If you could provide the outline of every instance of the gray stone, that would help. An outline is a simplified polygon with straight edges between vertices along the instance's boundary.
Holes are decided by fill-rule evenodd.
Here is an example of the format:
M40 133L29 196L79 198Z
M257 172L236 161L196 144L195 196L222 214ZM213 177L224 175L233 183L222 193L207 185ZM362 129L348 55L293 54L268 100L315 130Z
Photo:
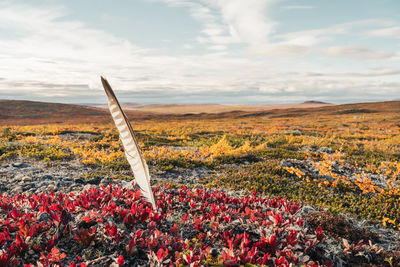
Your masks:
M301 209L301 213L303 214L307 214L316 212L316 211L313 207L309 206L303 206Z
M132 182L133 182L132 180L128 181L122 180L121 183L122 188L126 188L131 189L133 188Z
M210 250L210 255L215 258L216 257L219 255L218 250L214 248Z
M52 180L53 178L53 176L49 175L44 175L40 178L43 180Z
M32 183L26 183L22 185L22 186L24 190L28 190L32 188L34 188L34 184Z
M93 179L87 180L86 183L88 184L95 185L99 185L101 181L101 179L99 178L95 178Z
M112 179L111 179L107 177L105 178L104 178L100 181L100 185L108 185L108 184L112 183Z
M47 187L47 191L49 191L53 190L54 191L57 187L53 184L49 184Z
M15 187L11 190L12 195L13 194L21 194L23 191L23 187L19 185Z
M289 134L296 135L297 136L302 134L300 130L288 130L284 133Z
M61 181L56 183L56 187L59 188L63 187L67 184L66 183Z
M42 212L37 218L39 222L44 222L51 221L51 219L50 215L46 212Z
M85 184L84 180L83 180L79 178L78 178L74 180L75 183L80 184Z
M24 163L20 162L15 162L17 163L12 163L12 166L18 168L24 168L28 167L28 165Z
M88 190L94 186L90 184L88 184L84 186L83 188L84 192L86 190Z
M33 181L33 178L29 176L24 176L20 179L22 180L20 181L29 182Z

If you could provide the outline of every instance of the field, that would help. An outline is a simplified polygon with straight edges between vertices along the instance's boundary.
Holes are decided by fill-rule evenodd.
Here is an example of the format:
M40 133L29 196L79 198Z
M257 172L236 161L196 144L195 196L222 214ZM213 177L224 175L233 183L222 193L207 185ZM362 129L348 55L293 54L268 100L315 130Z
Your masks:
M274 265L287 266L291 263L297 266L398 266L400 259L400 102L390 102L264 110L227 111L210 114L173 114L130 111L128 115L150 168L156 198L160 209L155 211L141 199L137 189L132 186L133 178L115 127L107 111L97 108L17 102L4 104L0 108L0 227L0 265L42 264L47 265L57 264L71 266L113 265L206 266Z
M155 114L194 114L205 113L212 114L235 111L260 112L264 111L268 111L276 109L285 109L308 108L312 108L328 106L332 106L332 104L322 102L314 101L309 101L299 104L295 104L291 105L289 104L261 105L255 105L211 104L163 104L143 105L126 103L122 103L122 106L125 111L132 111L149 112ZM108 109L108 105L91 105L91 106L100 108L104 109Z

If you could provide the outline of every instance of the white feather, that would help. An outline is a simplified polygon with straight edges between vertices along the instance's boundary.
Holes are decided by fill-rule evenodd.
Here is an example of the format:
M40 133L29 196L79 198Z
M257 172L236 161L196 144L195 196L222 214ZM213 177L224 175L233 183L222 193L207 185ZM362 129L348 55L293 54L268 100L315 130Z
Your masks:
M108 97L108 101L110 112L120 134L120 138L122 142L123 146L125 150L125 155L130 165L135 177L136 184L140 187L142 194L145 198L148 201L152 204L154 209L157 209L151 187L150 180L150 176L147 164L142 154L139 146L134 134L131 126L126 116L120 106L111 87L107 81L101 76L101 80Z

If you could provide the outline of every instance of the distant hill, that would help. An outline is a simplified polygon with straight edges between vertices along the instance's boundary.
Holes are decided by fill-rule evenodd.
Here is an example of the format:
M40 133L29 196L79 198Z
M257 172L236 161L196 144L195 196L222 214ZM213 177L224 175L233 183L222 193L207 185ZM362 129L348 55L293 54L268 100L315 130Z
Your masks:
M220 104L162 104L142 105L130 103L122 103L121 105L125 110L147 112L161 114L198 114L202 113L215 114L219 113L236 111L257 112L267 111L275 109L303 108L312 108L326 106L333 104L323 103L324 102L319 103L316 101L308 101L311 103L293 104L285 104L263 105L242 105ZM90 105L99 108L107 109L107 105Z
M111 117L108 109L92 106L72 104L54 103L34 101L18 100L0 100L0 125L28 125L54 123L96 123L111 122ZM144 112L128 111L128 115L133 116L137 119L149 118L150 113Z
M308 104L323 105L333 105L330 103L320 101L310 100L311 101L306 101L301 104Z
M0 125L16 123L18 124L55 123L65 123L71 121L82 120L82 122L88 122L94 119L98 122L98 118L105 119L107 114L103 109L89 107L69 104L53 103L32 101L16 100L0 100Z
M177 105L173 104L165 105L148 105L132 107L133 105L122 104L129 118L136 120L176 120L197 119L201 120L206 119L264 117L278 118L321 115L356 116L365 114L365 115L384 112L400 112L400 101L390 101L386 102L366 103L338 105L314 103L309 103L293 105L271 105L267 106L239 105L220 105L216 104L194 105ZM108 110L105 105L95 107L91 106L16 100L0 100L0 125L26 125L56 123L98 123L111 122L111 117Z

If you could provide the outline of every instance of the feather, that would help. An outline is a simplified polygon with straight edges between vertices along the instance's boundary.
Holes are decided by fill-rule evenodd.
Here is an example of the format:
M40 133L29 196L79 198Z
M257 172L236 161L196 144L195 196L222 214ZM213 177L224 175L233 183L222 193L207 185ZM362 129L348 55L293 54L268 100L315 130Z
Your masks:
M122 143L125 151L125 155L130 165L134 175L136 184L140 187L142 194L148 202L150 202L155 210L157 209L154 199L153 193L151 187L149 170L138 143L133 131L132 127L121 107L112 89L107 80L102 77L101 78L102 83L108 98L108 104L112 117L119 132Z

